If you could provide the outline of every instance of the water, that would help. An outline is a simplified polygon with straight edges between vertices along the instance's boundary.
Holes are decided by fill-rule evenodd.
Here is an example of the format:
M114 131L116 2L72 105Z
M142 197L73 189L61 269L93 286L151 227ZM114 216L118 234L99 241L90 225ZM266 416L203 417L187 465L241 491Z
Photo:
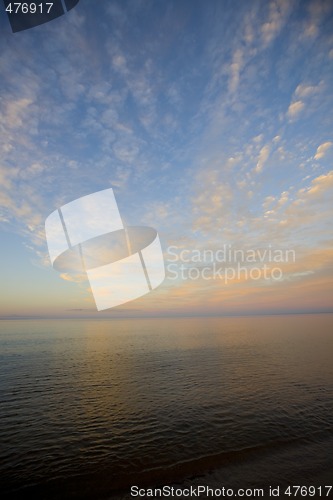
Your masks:
M25 497L29 494L36 498L129 498L130 484L142 484L148 486L163 484L193 485L197 484L226 485L237 487L277 484L326 484L332 470L333 388L333 314L231 318L208 318L105 320L21 320L1 321L0 348L0 492L9 498Z

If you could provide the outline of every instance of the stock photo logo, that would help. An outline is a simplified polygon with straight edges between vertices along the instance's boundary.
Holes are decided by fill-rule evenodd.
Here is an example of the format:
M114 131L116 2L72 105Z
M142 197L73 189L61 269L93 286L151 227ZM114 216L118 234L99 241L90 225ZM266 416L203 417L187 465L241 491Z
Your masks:
M56 270L73 274L84 275L88 280L98 311L108 309L125 303L143 296L159 286L164 281L165 273L163 255L157 231L153 228L140 226L125 226L122 220L112 188L110 188L77 199L52 212L45 221L45 230L50 259L53 266Z
M13 2L5 0L3 2L13 33L19 32L25 30L44 24L65 14L66 11L69 11L75 7L79 2L79 0L55 0L52 2L48 2L44 0L40 1L40 0L33 2L30 1L21 3L22 2Z

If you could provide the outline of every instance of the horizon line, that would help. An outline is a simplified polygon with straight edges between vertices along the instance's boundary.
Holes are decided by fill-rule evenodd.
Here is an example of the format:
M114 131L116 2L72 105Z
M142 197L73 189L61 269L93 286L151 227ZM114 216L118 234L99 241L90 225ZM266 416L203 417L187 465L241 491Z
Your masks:
M235 314L231 313L221 314L181 314L159 315L139 315L103 316L102 315L96 316L59 316L23 315L16 315L0 316L0 320L68 320L95 320L142 319L153 319L194 318L213 318L236 317L271 316L293 315L316 314L333 314L333 310L323 310L325 311L316 310L314 311L300 311L264 312L257 312L251 313L247 312Z

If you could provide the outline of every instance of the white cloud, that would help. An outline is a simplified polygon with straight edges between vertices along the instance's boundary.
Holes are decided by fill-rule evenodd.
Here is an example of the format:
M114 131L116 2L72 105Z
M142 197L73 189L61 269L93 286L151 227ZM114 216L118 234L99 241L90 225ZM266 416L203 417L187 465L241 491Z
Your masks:
M0 184L3 189L10 190L12 189L12 183L15 178L16 177L19 170L18 168L10 168L12 169L7 168L3 165L0 164Z
M119 70L126 71L126 61L125 57L121 54L117 54L113 57L112 62L114 67Z
M267 20L261 27L261 33L263 41L265 46L269 45L278 35L282 29L286 22L292 7L291 3L287 0L274 0L269 3L269 15Z
M309 17L303 30L303 35L310 38L314 38L319 34L320 30L320 26L323 22L325 18L328 19L332 11L332 2L323 0L321 1L315 0L308 3L307 8Z
M238 48L234 53L232 62L230 66L229 92L234 93L236 92L239 85L240 77L240 73L242 69L243 65L243 52L242 50Z
M292 119L296 118L303 109L305 105L301 100L299 100L290 104L290 105L287 112L288 116Z
M320 83L316 85L301 83L297 86L293 94L293 96L287 112L287 116L288 116L290 120L294 120L298 118L298 117L305 107L305 106L309 107L309 105L314 98L318 98L318 96L324 88L324 82L320 80Z
M278 199L277 200L275 196L270 196L266 197L263 204L263 208L265 211L264 217L266 218L269 216L270 218L274 216L274 217L277 216L277 212L289 201L289 195L288 191L283 191ZM270 206L270 210L266 210L269 208ZM271 205L274 203L274 206Z
M304 36L309 38L313 38L317 35L318 31L318 26L317 28L316 24L310 22L306 27L304 31Z
M295 96L302 99L308 97L321 91L323 87L323 82L319 83L321 84L315 85L311 85L299 84L296 89L295 92Z
M223 179L220 172L214 168L203 172L198 172L196 180L196 195L192 198L194 222L193 226L194 230L208 231L216 231L216 229L225 226L229 219L232 201L234 195L233 191L228 182Z
M313 200L313 197L320 198L331 189L333 188L333 171L331 171L326 174L321 175L316 178L312 180L310 187L304 191L305 193L306 196L310 196ZM300 190L302 194L303 191L304 190Z
M253 141L256 143L261 143L264 137L263 134L260 134L258 135L254 137L253 136Z
M315 160L318 160L324 157L327 151L333 144L331 141L327 141L319 146L314 157Z
M256 166L254 169L254 172L259 173L261 172L264 166L264 165L268 158L269 157L270 149L269 145L266 145L261 148Z
M86 282L87 280L87 276L84 274L78 274L74 275L66 273L61 273L60 276L63 280L71 282L78 283Z
M263 207L266 211L268 207L274 202L276 198L273 196L267 196L264 201L263 203Z
M296 199L286 206L284 210L281 214L281 218L280 225L288 229L297 227L299 229L308 227L311 231L312 238L315 233L315 228L319 233L323 230L323 226L329 222L331 217L332 204L333 176L333 170L314 179L308 187L298 190ZM327 230L322 233L327 237Z
M17 100L9 101L7 104L7 108L5 117L6 123L9 127L16 128L22 126L23 122L23 118L26 111L28 107L32 104L32 99L23 98Z
M285 192L282 192L277 204L277 208L279 208L283 206L288 200L289 199L289 195L288 191L283 191Z

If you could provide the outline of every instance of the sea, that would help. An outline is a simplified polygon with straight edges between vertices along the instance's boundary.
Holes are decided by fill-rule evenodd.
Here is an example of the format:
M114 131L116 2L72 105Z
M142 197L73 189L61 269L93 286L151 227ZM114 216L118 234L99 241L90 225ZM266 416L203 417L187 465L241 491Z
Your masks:
M192 498L249 497L276 498L333 497L333 455L333 314L299 314L270 316L112 319L0 320L0 498L69 499Z

